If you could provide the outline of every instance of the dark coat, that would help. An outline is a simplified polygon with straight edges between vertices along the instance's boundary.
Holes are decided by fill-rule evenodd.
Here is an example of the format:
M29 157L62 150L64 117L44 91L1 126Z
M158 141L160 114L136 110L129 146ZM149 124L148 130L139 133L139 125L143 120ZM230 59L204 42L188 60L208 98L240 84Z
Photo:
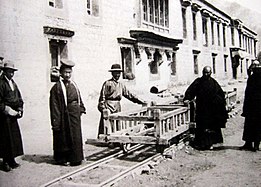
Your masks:
M210 77L210 79L205 79L201 77L202 78L197 78L188 88L185 93L184 101L185 100L193 100L196 96L196 121L197 125L201 126L201 128L211 129L220 128L224 128L227 120L228 116L226 109L226 103L225 96L224 92L216 80Z
M83 104L80 96L79 91L73 83L71 83L66 87L66 91L67 105L65 102L65 98L62 89L61 83L59 80L52 88L50 92L50 108L51 122L53 133L53 142L54 158L60 159L58 157L64 153L69 153L68 160L66 161L74 162L78 162L83 160L83 151L81 125L81 114L85 112L85 108Z
M246 117L245 118L244 130L243 135L243 140L252 142L255 141L261 141L261 89L261 73L255 73L255 72L248 78L247 83L247 85L245 91L245 95L243 107L243 111L242 116Z
M0 157L3 158L15 158L16 156L23 155L23 148L21 135L18 122L17 117L10 116L4 113L5 107L6 105L11 107L14 110L23 112L23 100L20 92L17 86L13 80L14 90L15 91L12 91L5 77L1 75L0 82Z

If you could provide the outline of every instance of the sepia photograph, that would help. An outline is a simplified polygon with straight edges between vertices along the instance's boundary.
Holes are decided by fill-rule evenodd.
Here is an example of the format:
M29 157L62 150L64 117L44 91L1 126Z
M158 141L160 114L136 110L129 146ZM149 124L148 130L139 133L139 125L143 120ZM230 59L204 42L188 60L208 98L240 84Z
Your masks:
M0 0L0 180L0 187L148 187L260 187L261 181L261 20L261 0L56 0Z

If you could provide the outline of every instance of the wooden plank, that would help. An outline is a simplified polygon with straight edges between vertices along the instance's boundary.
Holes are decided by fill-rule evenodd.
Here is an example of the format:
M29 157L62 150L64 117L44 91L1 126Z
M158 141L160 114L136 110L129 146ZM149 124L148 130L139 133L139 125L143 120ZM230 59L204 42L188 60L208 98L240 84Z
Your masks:
M149 121L154 119L150 116L129 116L125 115L127 116L120 115L116 114L118 115L109 115L109 119L112 120L116 120L131 121Z
M158 144L167 144L169 140L185 132L189 129L188 126L189 125L182 125L182 126L175 131L176 130L172 131L171 131L167 133L166 133L159 138L158 140Z
M106 139L107 142L111 142L126 143L145 144L156 144L157 142L157 138L150 136L132 136L116 135L99 135L99 138L102 139Z

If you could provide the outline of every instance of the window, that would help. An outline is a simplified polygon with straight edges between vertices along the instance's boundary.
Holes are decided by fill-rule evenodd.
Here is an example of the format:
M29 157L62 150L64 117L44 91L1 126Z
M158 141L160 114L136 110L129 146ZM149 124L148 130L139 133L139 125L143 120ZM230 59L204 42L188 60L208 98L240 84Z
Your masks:
M193 60L194 70L194 74L197 75L199 74L198 59L198 57L200 53L200 51L196 50L194 50L192 51L193 55Z
M246 71L248 71L249 63L249 59L246 59Z
M208 37L207 22L207 18L206 17L202 17L202 25L203 39L203 44L204 46L208 46Z
M217 30L218 42L218 46L222 45L221 44L220 39L220 24L217 24Z
M212 45L216 44L215 43L214 32L214 22L212 19L211 24L211 31L212 41Z
M217 55L216 54L212 54L212 68L213 72L212 70L213 74L216 74L216 57Z
M63 1L61 0L49 0L49 6L52 7L62 9L63 7Z
M168 8L169 10L168 1L169 0L142 0L143 20L143 24L149 27L158 28L158 29L163 28L168 28L169 26L169 13Z
M224 24L223 27L223 46L226 47L226 28Z
M49 46L51 58L51 81L53 82L57 81L57 77L59 80L59 73L58 68L60 65L60 59L67 58L68 58L68 51L66 43L66 41L60 40L50 40L49 42Z
M151 62L149 64L150 73L152 76L152 78L159 78L159 65L160 65L162 61L162 57L157 49L153 55L153 58Z
M234 29L232 26L231 28L231 42L234 47L235 43L235 39L234 36L235 38Z
M99 0L87 0L87 4L86 9L88 15L91 15L97 17L99 16Z
M187 30L186 15L186 8L182 8L182 14L183 28L183 38L187 38Z
M224 72L227 73L227 60L228 56L226 55L224 55Z
M242 47L242 36L240 32L239 35L239 47Z
M194 70L194 74L197 75L199 74L198 65L198 55L197 54L193 54Z
M176 53L173 53L172 56L172 61L170 65L171 71L171 75L174 76L175 76L177 72L176 71L176 63L177 65L176 57Z
M122 60L123 74L123 79L126 79L131 80L135 79L135 77L133 69L134 69L133 66L133 53L131 48L127 47L121 47L121 56Z
M196 40L197 40L197 31L196 18L196 14L194 11L192 15L193 17L192 16L193 22L193 39Z

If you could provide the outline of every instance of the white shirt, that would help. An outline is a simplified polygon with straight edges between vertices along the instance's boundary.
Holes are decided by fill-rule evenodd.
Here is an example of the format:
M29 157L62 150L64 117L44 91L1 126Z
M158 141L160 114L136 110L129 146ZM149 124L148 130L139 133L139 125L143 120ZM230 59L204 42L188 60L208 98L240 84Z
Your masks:
M14 91L14 86L12 80L13 79L9 80L5 75L6 80L7 80L12 91Z

